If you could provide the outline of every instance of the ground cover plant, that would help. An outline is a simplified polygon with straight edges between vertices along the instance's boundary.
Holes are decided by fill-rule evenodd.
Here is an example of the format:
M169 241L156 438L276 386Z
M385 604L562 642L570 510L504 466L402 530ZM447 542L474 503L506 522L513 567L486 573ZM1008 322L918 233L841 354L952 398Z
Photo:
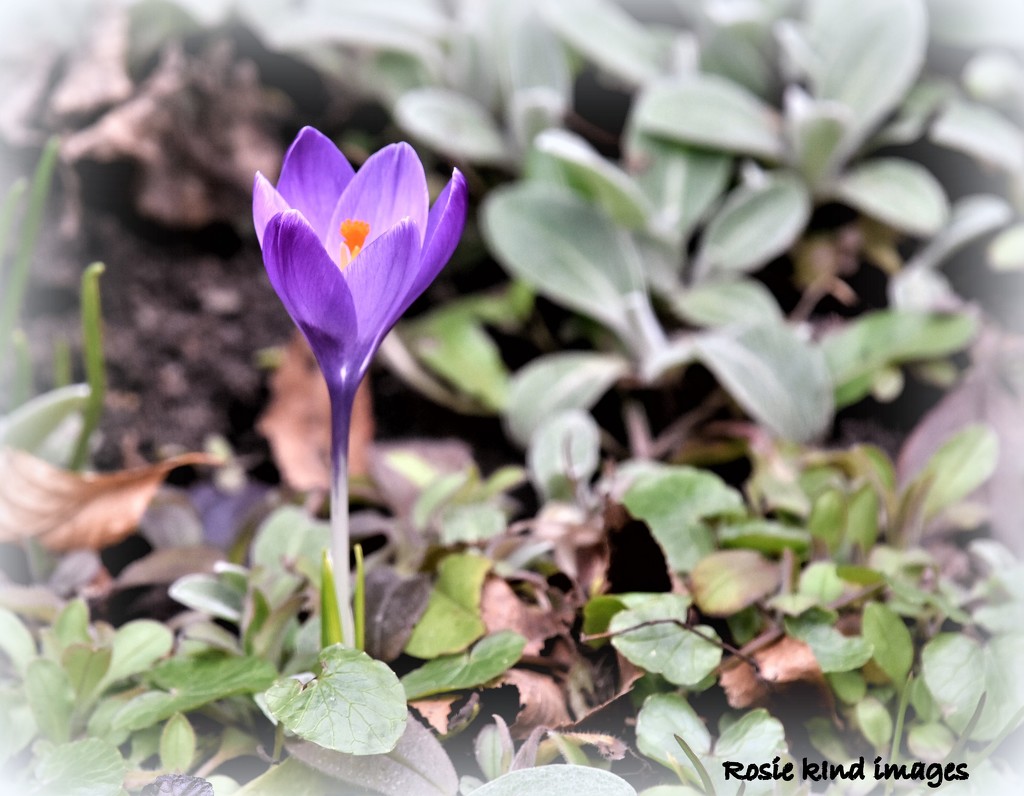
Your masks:
M9 3L3 16L0 201L0 751L4 792L31 794L595 794L1012 793L1020 791L1023 458L1024 385L1019 301L1024 255L1024 18L1011 0L796 0L641 2L207 2L143 0L118 5Z

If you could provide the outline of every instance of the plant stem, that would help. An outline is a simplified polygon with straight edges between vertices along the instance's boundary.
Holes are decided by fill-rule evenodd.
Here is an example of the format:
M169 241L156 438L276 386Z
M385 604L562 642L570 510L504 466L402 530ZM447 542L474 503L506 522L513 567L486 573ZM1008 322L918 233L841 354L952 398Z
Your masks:
M353 648L356 642L354 620L351 603L351 593L349 559L348 450L353 392L342 390L332 396L332 480L330 514L331 540L331 555L334 566L335 593L341 623L342 639L345 646Z

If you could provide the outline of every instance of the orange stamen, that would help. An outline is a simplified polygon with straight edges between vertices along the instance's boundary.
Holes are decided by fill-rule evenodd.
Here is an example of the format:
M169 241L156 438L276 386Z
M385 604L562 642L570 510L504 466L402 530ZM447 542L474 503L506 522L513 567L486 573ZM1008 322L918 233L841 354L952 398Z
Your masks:
M360 220L347 219L341 223L340 230L344 243L348 250L349 260L357 255L363 246L370 231L370 226L367 222Z

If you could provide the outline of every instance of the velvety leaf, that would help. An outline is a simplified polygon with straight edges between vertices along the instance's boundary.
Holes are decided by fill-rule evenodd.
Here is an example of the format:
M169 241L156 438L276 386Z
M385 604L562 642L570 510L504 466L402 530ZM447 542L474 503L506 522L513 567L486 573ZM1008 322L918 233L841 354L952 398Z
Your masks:
M785 621L786 631L794 637L808 644L814 653L824 673L848 671L859 668L872 657L873 651L871 644L859 637L846 637L833 626L832 618L824 612L812 610L798 617L788 617Z
M930 0L929 13L933 35L937 41L972 51L984 47L1005 47L1013 49L1024 45L1024 9L1012 0L976 0L967 6L956 0Z
M615 634L611 642L620 653L634 664L650 672L661 674L670 682L684 686L694 686L710 675L722 660L722 648L716 643L718 636L713 628L703 624L690 629L676 623L685 623L690 602L689 598L672 594L654 595L633 608L618 612L612 618L607 630Z
M479 502L466 504L453 504L445 507L441 514L440 540L446 546L466 543L471 544L488 540L504 532L508 526L506 512L499 507L490 503Z
M404 93L394 107L395 119L405 130L434 149L455 158L483 164L500 164L508 161L508 147L488 110L466 95L440 87L424 87Z
M588 483L599 465L600 453L600 430L589 413L576 409L568 409L547 418L534 433L526 456L532 482L539 493L547 499L569 500L574 492L574 483Z
M485 633L485 627L480 615L481 588L492 563L488 559L472 554L451 554L438 564L438 575L424 614L414 628L405 650L409 654L423 659L462 651Z
M245 593L234 584L216 574L198 573L184 576L174 583L168 591L169 597L192 609L206 613L213 617L221 619L237 624L241 622Z
M989 257L993 268L999 271L1015 271L1024 270L1024 223L1018 223L1008 228L994 238L989 248Z
M90 388L84 384L75 384L53 390L34 397L7 415L0 424L0 447L7 447L29 452L55 465L67 465L77 440L77 431L81 424L80 414L89 400ZM69 428L75 433L66 433Z
M298 761L301 750L276 765L271 767L263 774L253 779L232 795L235 796L280 796L283 792L293 796L324 796L333 785L330 777ZM326 754L335 754L314 745L308 744L311 748ZM307 742L288 743L289 747L306 746ZM374 757L361 759L375 760Z
M626 338L629 334L627 295L643 290L643 269L636 247L625 230L611 224L601 211L565 190L537 183L526 183L494 190L483 207L483 232L496 257L512 275L525 281L551 300L593 317Z
M95 647L85 644L72 644L64 649L61 659L61 664L65 671L79 704L88 704L97 693L100 684L109 669L111 661L111 651L109 647Z
M695 268L700 275L715 275L756 270L789 249L805 229L811 213L811 198L804 184L793 174L783 173L768 173L762 182L752 185L741 185L730 193L720 209L710 220L704 233Z
M486 637L477 642L469 652L435 658L404 676L401 681L404 688L407 700L411 701L435 694L471 688L481 685L501 675L520 659L526 640L518 633L504 631Z
M999 167L1016 174L1024 167L1024 131L997 111L989 107L959 99L952 99L935 120L930 130L930 138L939 145L964 152L985 164Z
M352 755L330 750L309 742L288 742L287 749L292 757L319 772L359 788L370 788L386 796L436 796L454 796L458 791L458 777L448 755L432 733L410 716L395 748L386 754L364 755ZM278 793L272 790L267 796Z
M951 752L956 741L956 737L944 724L937 722L931 722L922 724L916 724L910 728L907 734L907 746L913 757L930 762L944 762Z
M904 268L934 268L965 246L1007 224L1012 219L1012 209L1003 198L990 194L977 194L961 198L954 203L948 223L917 252Z
M776 435L794 441L807 441L821 435L831 423L833 411L833 387L824 356L818 348L807 344L785 325L774 323L761 323L743 327L724 329L699 335L696 342L698 357L744 409Z
M479 796L519 796L528 792L532 796L564 796L571 793L585 793L589 796L636 796L636 791L627 781L610 772L587 766L553 764L516 770L505 774L472 791Z
M60 469L23 451L5 449L0 452L0 470L5 474L0 488L0 542L34 538L53 551L83 548L100 549L120 541L133 531L151 499L168 473L180 466L216 463L215 457L198 453L180 455L157 464L106 474L82 474Z
M897 105L914 81L924 62L928 32L928 21L923 2L919 0L868 0L855 6L844 0L817 0L809 5L807 37L816 57L809 75L812 94L818 99L835 101L850 109L849 127L844 146L846 152L851 153L873 128Z
M670 568L677 572L688 572L706 555L714 549L712 531L708 521L716 517L741 516L744 507L741 495L712 473L688 467L663 468L641 476L623 494L623 503L633 516L645 522L664 553Z
M611 386L628 372L628 363L620 357L594 352L560 352L535 359L515 374L510 384L506 414L506 423L510 436L523 447L527 446L534 433L547 418L565 409L590 409Z
M604 0L565 0L559 3L548 3L540 6L541 17L559 36L606 72L633 85L641 85L653 79L662 72L668 59L666 49L647 29L614 3Z
M872 374L886 367L918 360L926 360L949 355L964 348L977 333L977 323L969 315L914 312L905 310L883 310L865 314L851 321L839 330L824 337L821 346L836 386L836 404L842 408L869 394Z
M51 747L42 753L36 767L36 776L43 786L42 793L64 796L118 796L123 792L122 787L126 766L117 748L109 742L94 738L87 739Z
M867 215L906 233L922 237L933 235L946 223L949 213L948 201L941 185L931 173L920 164L904 159L891 157L868 160L857 166L839 179L836 184L836 198Z
M611 218L630 228L644 227L652 209L646 197L632 178L598 153L581 137L563 129L552 129L539 134L534 141L535 158L543 158L546 169L552 170L577 193L602 207Z
M791 87L785 94L786 105L785 124L792 152L791 161L813 192L819 192L834 176L841 163L843 153L841 147L850 125L850 110L843 105L833 101L818 101L806 95L801 88Z
M698 73L654 83L640 94L633 112L632 123L645 134L707 149L759 156L771 160L780 159L783 150L776 113L743 87L726 79L714 75Z
M731 550L713 553L701 559L693 569L690 575L691 588L694 600L702 612L710 616L729 616L775 592L779 585L781 578L779 565L750 550Z
M732 171L733 158L728 155L693 147L689 147L631 130L627 134L627 144L629 168L640 188L647 197L651 209L648 222L651 229L672 239L684 239L704 216L726 188Z
M865 606L862 619L862 637L874 647L873 659L895 684L901 685L909 672L914 660L914 646L910 632L899 616L889 606L872 601Z
M673 297L672 309L684 321L700 327L716 327L745 322L779 322L782 318L780 307L771 292L760 282L750 279L723 281L706 281L695 284L681 291Z

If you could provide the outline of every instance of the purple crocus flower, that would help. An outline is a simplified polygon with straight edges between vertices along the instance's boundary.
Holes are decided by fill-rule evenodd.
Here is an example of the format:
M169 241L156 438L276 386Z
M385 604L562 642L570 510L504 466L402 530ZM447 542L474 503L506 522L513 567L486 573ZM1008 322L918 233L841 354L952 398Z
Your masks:
M351 645L351 611L348 604L347 459L350 417L356 390L382 340L408 306L427 288L450 258L461 236L467 209L467 192L464 178L457 170L431 208L423 166L408 143L391 144L368 158L357 174L333 142L310 126L302 129L286 154L276 189L260 172L255 176L253 210L255 225L269 279L292 318L307 339L325 377L331 398L333 483L332 498L333 556L338 565L337 579L343 638Z

